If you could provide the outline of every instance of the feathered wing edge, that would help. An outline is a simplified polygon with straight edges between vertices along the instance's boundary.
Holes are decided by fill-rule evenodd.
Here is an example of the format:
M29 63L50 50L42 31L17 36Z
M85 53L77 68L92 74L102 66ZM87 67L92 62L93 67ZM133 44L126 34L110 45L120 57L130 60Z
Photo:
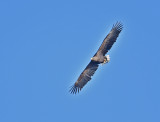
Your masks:
M113 25L112 30L115 29L119 31L120 32L121 32L123 28L123 24L120 22L115 22L117 23Z
M78 87L77 87L74 85L72 85L69 91L71 94L76 94L78 92L79 94L79 90L80 92L82 88Z
M87 82L91 80L91 76L93 76L93 75L98 68L99 65L95 62L91 61L80 75L77 81L75 82L73 86L72 85L69 91L71 94L76 94L78 91L78 94L80 90L81 92L81 90L87 83Z

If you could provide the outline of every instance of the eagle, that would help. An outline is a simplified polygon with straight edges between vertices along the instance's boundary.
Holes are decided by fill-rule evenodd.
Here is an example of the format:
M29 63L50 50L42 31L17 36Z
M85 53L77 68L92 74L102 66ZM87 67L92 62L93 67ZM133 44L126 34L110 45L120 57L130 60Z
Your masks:
M91 80L91 78L94 74L97 69L98 69L99 65L100 64L104 64L109 62L110 60L110 56L105 54L110 50L112 46L116 41L116 40L123 28L123 24L120 22L116 22L113 26L111 30L107 36L106 36L98 50L93 57L92 57L90 62L89 63L80 75L78 79L74 84L69 91L70 93L75 94L80 91L81 91L81 90L87 83L87 82Z

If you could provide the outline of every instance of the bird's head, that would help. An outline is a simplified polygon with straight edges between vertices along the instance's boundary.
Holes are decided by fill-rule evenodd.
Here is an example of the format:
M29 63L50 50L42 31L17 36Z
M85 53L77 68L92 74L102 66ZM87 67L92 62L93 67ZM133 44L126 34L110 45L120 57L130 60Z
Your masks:
M98 58L96 57L92 57L91 60L94 61L98 61Z
M93 62L94 58L94 57L92 57L91 59Z

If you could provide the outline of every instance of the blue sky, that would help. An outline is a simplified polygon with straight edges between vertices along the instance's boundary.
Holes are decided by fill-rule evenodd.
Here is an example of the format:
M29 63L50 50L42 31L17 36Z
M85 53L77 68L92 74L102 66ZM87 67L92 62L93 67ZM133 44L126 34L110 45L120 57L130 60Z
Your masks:
M29 0L25 1L17 0L12 1L6 0L1 0L0 3L0 74L0 121L3 122L87 122L148 122L160 122L160 64L160 47L159 35L160 21L159 6L160 2L155 0L149 1L141 0L143 1L136 0L132 1L124 0L118 1L114 0L110 1L105 0L95 1L87 0L75 1L71 0L63 1L65 0L58 1L48 0L44 1L38 0ZM89 62L92 57L113 25L117 21L123 22L124 28L117 41L109 52L111 59L109 63L100 67L91 80L78 95L72 95L68 93L69 88L77 79L79 75Z

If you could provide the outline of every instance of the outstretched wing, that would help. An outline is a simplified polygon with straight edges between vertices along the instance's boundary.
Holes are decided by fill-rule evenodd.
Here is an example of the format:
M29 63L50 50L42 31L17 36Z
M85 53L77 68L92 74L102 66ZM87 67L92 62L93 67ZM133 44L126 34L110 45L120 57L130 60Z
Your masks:
M87 82L91 80L91 76L93 76L93 75L98 68L99 64L98 66L98 63L91 61L80 75L78 79L75 83L71 88L70 91L71 93L75 94L81 90Z
M114 43L115 41L116 43L116 40L119 34L122 30L123 26L120 22L118 22L114 25L113 26L110 32L103 41L103 42L95 55L101 55L105 56L105 55L111 48Z

